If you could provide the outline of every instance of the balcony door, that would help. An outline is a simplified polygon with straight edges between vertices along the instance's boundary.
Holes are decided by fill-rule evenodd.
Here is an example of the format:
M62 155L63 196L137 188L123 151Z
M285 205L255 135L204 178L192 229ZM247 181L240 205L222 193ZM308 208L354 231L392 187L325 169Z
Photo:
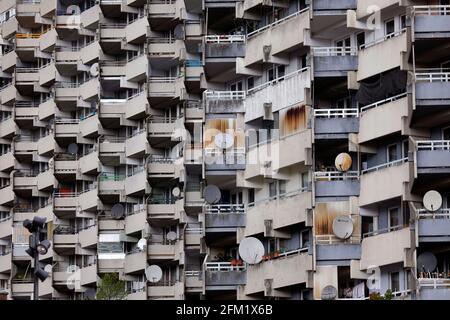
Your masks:
M336 47L338 48L342 48L340 53L337 54L339 55L349 55L350 53L351 52L346 52L346 48L352 47L351 46L351 41L350 37L348 37L341 40L337 41L336 42Z

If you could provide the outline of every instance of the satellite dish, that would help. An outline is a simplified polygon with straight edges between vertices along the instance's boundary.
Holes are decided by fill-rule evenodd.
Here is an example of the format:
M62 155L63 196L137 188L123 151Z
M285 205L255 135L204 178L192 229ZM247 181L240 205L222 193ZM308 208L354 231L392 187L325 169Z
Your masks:
M218 203L221 199L221 194L220 190L217 186L213 185L210 185L206 186L203 192L203 197L204 195L205 201L209 204L214 204Z
M99 72L99 65L98 63L94 63L90 68L90 74L94 77L98 76Z
M220 149L227 149L233 146L234 142L234 139L232 135L227 133L220 133L216 135L214 141L216 146Z
M434 190L429 190L431 191L426 192L423 198L423 204L426 209L431 212L436 211L440 209L442 205L442 197L439 192L438 192Z
M78 150L78 145L75 143L70 143L67 148L68 152L71 154L77 154Z
M144 248L145 248L147 244L147 240L143 238L141 239L137 242L137 246L140 250L144 250Z
M155 283L161 280L162 276L162 269L157 265L151 265L146 268L145 273L147 280L153 283Z
M351 156L347 153L341 153L336 157L335 162L335 167L336 167L338 171L345 172L349 170L352 164L352 160Z
M186 37L185 36L184 26L185 25L179 24L174 27L174 35L175 39L182 40Z
M180 188L176 187L175 186L172 190L172 195L177 198L180 197L181 193L181 192Z
M50 274L52 273L52 268L54 267L50 264L46 264L48 265L45 265L44 270L45 271Z
M436 269L437 265L437 259L435 255L433 253L429 252L422 252L417 258L417 266L418 272L423 272L421 271L428 272L432 272Z
M321 299L324 300L332 300L336 299L337 295L337 290L334 286L330 285L323 287L321 294Z
M338 238L342 239L346 239L350 237L353 231L353 221L350 216L338 216L333 220L333 224L332 226L333 232Z
M167 233L166 236L167 240L172 241L176 240L177 238L177 234L175 232L171 231Z
M125 209L123 205L119 203L116 203L111 209L111 214L114 219L119 219L124 217L124 215Z
M239 255L246 263L251 264L257 264L261 261L264 254L264 247L262 243L259 239L252 237L247 237L240 242L239 249Z

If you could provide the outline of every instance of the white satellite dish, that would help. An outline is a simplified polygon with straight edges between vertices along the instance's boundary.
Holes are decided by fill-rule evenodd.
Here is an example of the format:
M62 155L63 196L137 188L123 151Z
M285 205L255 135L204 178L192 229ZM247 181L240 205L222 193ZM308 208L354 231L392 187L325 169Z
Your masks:
M203 194L205 201L209 204L214 204L218 203L221 199L221 194L220 190L217 186L213 185L209 185L207 186L206 186L203 192Z
M147 240L143 238L141 239L137 242L137 246L140 250L144 250L147 244Z
M177 235L176 232L171 231L166 234L166 239L170 241L173 241L177 239Z
M344 172L348 171L351 167L352 163L352 159L350 155L347 153L340 153L335 159L335 166L338 171Z
M337 291L336 287L332 286L333 285L328 285L323 288L321 294L321 299L324 300L333 300L337 298Z
M180 197L181 193L181 192L180 188L176 187L175 186L172 190L172 195L177 198Z
M417 271L420 272L432 272L436 269L437 265L437 259L435 255L433 253L429 252L422 252L417 258Z
M52 274L52 270L53 266L51 264L47 264L46 266L45 264L44 271L45 271L50 274Z
M162 276L162 269L157 265L151 265L146 268L145 273L146 277L149 282L155 283L161 280Z
M333 220L333 224L332 226L333 232L338 238L342 239L346 239L350 237L353 231L353 221L350 216L338 216Z
M240 242L239 249L239 255L246 263L251 264L257 264L261 261L265 251L264 247L262 243L259 239L252 237L247 237Z
M232 135L228 133L220 133L215 136L215 140L214 141L216 146L220 149L228 149L232 147L234 143L234 140L233 135Z
M423 198L423 204L426 209L431 212L436 211L440 209L442 205L442 197L439 192L438 192L434 190L429 190L431 191L426 192Z

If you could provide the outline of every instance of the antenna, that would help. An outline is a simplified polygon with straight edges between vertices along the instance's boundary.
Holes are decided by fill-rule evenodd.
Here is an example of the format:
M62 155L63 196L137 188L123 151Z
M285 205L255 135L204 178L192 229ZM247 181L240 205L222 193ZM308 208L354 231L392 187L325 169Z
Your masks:
M119 219L123 217L124 215L125 209L123 205L119 203L116 203L111 209L111 214L114 219Z
M423 198L423 204L425 208L429 211L433 212L438 210L441 208L442 204L442 197L439 192L438 192L434 190L429 190L431 191L426 192Z
M351 156L347 153L340 153L335 159L335 166L338 171L345 172L349 170L352 164L352 160Z
M437 259L435 255L431 252L422 252L417 258L417 266L418 272L432 272L436 269L437 265Z
M333 224L332 226L333 232L338 238L342 239L346 239L350 237L353 231L353 221L350 216L338 216L333 220Z
M239 249L239 255L246 263L251 264L257 264L261 261L265 251L264 247L262 243L259 239L252 237L247 237L240 242Z
M155 283L161 280L162 276L162 269L157 265L151 265L147 267L145 271L145 275L148 281L150 282Z
M221 192L219 188L215 185L209 185L207 186L206 186L203 192L203 197L204 195L205 201L209 204L214 204L218 203L221 199Z

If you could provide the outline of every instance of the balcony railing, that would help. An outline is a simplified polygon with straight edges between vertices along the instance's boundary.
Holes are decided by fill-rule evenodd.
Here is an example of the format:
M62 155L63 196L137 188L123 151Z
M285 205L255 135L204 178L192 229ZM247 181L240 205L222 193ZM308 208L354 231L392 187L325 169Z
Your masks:
M291 191L278 194L274 196L265 198L254 202L248 203L248 207L252 207L258 205L262 203L267 203L271 201L280 200L296 196L297 195L308 191L308 187L301 187L301 188Z
M226 44L233 43L244 43L245 41L245 35L206 35L205 38L205 42L208 43Z
M359 112L357 108L350 108L348 109L314 109L314 117L319 118L340 118L357 117L359 116Z
M244 214L245 212L245 205L243 204L219 204L215 205L209 205L205 207L205 210L207 214L226 214L230 213L235 214Z
M102 181L121 181L125 180L125 175L121 175L113 173L108 173L104 172L99 175L99 180Z
M245 91L216 91L206 90L204 94L205 99L208 100L240 100L245 99L246 94Z
M395 226L392 226L385 228L380 229L371 231L372 232L363 233L363 238L365 238L378 235L383 234L390 232L397 231L402 229L405 228L403 225L399 225Z
M331 56L344 56L353 55L351 56L357 55L357 48L355 47L317 47L313 48L313 55L316 56L324 57Z
M205 271L245 271L247 266L243 265L234 265L230 262L205 262L204 267L205 267Z
M417 209L417 212L419 219L450 219L450 208L442 208L437 211L433 212L430 212L424 208L419 208L421 209Z
M345 172L335 171L317 171L319 172L315 172L315 180L318 181L333 181L352 180L359 179L359 173L356 171L349 171Z
M427 141L416 141L416 144L417 150L428 150L432 151L437 150L450 150L450 140L429 140Z
M300 69L282 76L275 79L262 84L247 90L247 95L249 95L253 93L263 89L267 87L278 83L289 78L296 76L296 75L306 71L309 70L309 67L305 67L305 68Z
M392 97L378 101L368 105L361 107L361 113L371 109L397 100L403 98L407 96L407 92L403 92L405 93L402 93Z
M419 278L418 280L420 289L421 288L431 288L435 289L440 288L450 288L450 278Z
M440 15L450 15L450 5L422 5L420 6L413 6L412 9L412 13L414 16L419 15L433 15L431 16Z
M450 80L450 70L447 68L430 68L428 69L416 69L415 76L416 83L417 82L449 82Z
M325 245L340 244L344 243L351 244L359 244L361 241L361 237L356 236L352 236L344 240L339 238L334 235L317 235L315 236L317 245Z
M380 170L390 167L397 166L402 164L408 161L408 157L407 157L400 159L396 160L386 163L372 167L367 169L361 170L361 174L364 174Z
M400 30L399 31L393 32L377 39L373 41L368 42L359 46L359 48L360 50L369 48L373 46L383 42L387 40L401 35L406 32L406 28Z

